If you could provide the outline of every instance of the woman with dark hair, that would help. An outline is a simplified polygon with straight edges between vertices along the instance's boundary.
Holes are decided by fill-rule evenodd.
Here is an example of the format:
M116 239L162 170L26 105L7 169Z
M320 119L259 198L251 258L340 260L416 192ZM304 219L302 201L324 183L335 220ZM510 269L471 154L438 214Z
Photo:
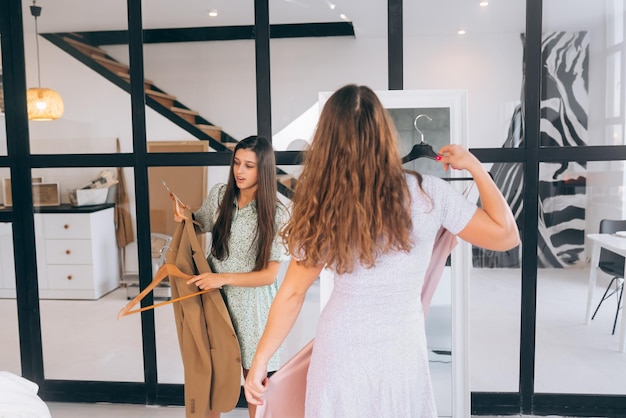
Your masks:
M212 272L198 275L187 282L196 284L200 289L221 289L240 344L243 372L245 377L251 364L256 347L265 326L270 306L278 288L277 275L281 261L287 254L277 234L286 219L287 211L277 199L275 156L270 142L262 136L251 136L239 142L234 149L227 183L214 186L200 208L194 214L194 219L202 225L202 232L211 232L211 248L207 258ZM277 352L268 362L268 370L275 370L280 366ZM250 405L249 412L252 418L255 413L255 405ZM219 416L219 412L212 412L211 417Z
M244 385L248 403L260 405L269 384L266 378L268 361L288 334L302 306L306 292L325 266L335 273L333 292L320 316L307 378L305 417L414 417L431 418L437 416L430 381L423 310L420 295L436 236L441 226L474 245L500 251L518 246L519 236L514 217L500 192L480 163L471 153L456 145L445 146L439 151L444 168L467 169L472 176L480 194L481 208L468 201L440 178L404 171L397 146L396 131L386 111L373 91L365 86L347 85L334 93L324 106L295 191L290 219L281 233L293 257L270 311L268 321Z

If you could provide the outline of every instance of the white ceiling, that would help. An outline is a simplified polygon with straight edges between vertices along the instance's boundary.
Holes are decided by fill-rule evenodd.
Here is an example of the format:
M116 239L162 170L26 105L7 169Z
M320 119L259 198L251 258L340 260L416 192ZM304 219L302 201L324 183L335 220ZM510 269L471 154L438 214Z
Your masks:
M429 33L451 30L454 34L459 26L473 27L477 30L486 30L488 21L492 31L510 30L523 24L523 14L524 2L519 0L491 0L491 5L482 9L476 0L432 0L428 2L417 0L404 0L405 31ZM269 0L270 23L303 23L341 21L340 14L345 14L354 25L358 36L378 36L386 34L387 10L387 0L333 0L335 8L331 10L331 0ZM144 28L161 28L207 26L250 25L254 23L254 0L143 0L142 5ZM102 30L126 29L127 25L126 14L126 0L38 0L37 4L43 8L41 16L38 21L40 32ZM33 1L23 0L24 25L27 32L33 30L34 26L29 7ZM218 16L214 18L207 16L210 10L218 10Z
M404 36L456 34L458 29L465 29L468 35L474 34L519 33L524 32L525 0L490 0L488 7L479 7L479 0L403 0ZM354 24L356 37L385 37L387 32L387 0L269 0L270 24L326 22L341 21L341 13ZM211 26L254 25L254 0L142 0L143 28L165 28ZM39 32L118 30L127 28L126 0L38 0L37 4L42 7L42 14L38 21ZM544 0L544 17L559 30L583 30L587 21L602 18L606 12L602 0ZM34 32L34 21L29 10L32 0L23 0L24 32ZM210 10L218 10L218 16L214 18L208 16Z

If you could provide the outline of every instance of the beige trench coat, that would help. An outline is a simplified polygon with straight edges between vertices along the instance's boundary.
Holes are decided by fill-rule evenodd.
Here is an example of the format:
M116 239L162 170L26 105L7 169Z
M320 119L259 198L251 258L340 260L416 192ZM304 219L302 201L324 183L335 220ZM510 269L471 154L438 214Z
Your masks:
M236 406L241 390L241 357L239 345L228 311L219 289L180 301L174 304L174 313L184 370L185 405L187 417L205 417L209 410L225 412L230 411ZM208 271L210 268L198 240L192 221L185 221L178 226L166 254L166 262L176 265L182 272L193 275ZM194 285L187 285L184 279L170 277L170 281L173 298L197 292L198 288ZM188 219L192 218L190 210L185 209Z

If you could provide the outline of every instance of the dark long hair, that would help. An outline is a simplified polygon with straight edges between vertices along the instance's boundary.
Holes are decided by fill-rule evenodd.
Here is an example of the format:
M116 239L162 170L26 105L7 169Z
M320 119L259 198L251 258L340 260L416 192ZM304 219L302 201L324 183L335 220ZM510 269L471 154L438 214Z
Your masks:
M254 271L258 271L267 267L269 260L273 240L276 233L275 217L277 200L276 168L274 151L270 142L262 136L250 136L237 143L234 150L230 165L229 175L224 196L218 208L218 216L212 231L212 241L211 254L220 261L229 258L228 243L230 238L233 207L239 194L239 190L234 179L234 158L238 149L248 149L254 151L257 157L257 165L258 185L255 198L257 209L257 225L254 242L258 247Z

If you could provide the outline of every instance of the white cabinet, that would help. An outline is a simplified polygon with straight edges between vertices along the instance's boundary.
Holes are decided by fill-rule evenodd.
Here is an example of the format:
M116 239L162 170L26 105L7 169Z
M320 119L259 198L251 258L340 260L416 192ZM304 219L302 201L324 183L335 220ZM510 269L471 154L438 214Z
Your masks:
M111 204L100 207L81 208L61 207L53 209L49 208L35 214L35 236L40 299L97 299L119 286L119 273L118 252L115 235L114 218L114 209ZM15 297L14 278L1 281L0 297ZM5 287L6 282L13 283L12 287Z
M42 299L97 299L119 286L119 274L118 251L116 243L114 221L114 207L109 207L104 209L91 212L38 213L34 216L40 219L36 223L38 266L40 281L39 293Z

